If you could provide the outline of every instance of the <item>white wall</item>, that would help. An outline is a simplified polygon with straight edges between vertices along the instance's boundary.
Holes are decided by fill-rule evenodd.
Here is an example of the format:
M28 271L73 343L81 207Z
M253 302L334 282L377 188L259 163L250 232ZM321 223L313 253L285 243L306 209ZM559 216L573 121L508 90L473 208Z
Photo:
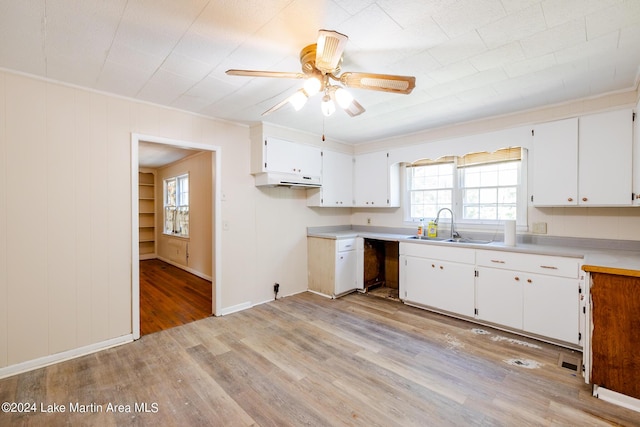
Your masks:
M156 250L158 257L180 266L193 273L206 278L213 278L212 257L212 241L213 237L212 222L212 166L214 153L203 151L157 169L155 187ZM190 205L189 220L189 237L185 238L167 235L163 233L164 225L164 210L163 203L165 179L181 175L189 173L189 201Z
M305 237L307 226L349 223L350 210L323 210L306 208L305 192L288 189L257 189L250 173L249 128L240 125L0 71L0 377L50 361L53 355L96 348L132 334L131 300L131 132L222 147L222 219L230 226L222 233L222 283L221 302L223 310L273 299L273 283L279 281L281 296L303 291L307 288Z

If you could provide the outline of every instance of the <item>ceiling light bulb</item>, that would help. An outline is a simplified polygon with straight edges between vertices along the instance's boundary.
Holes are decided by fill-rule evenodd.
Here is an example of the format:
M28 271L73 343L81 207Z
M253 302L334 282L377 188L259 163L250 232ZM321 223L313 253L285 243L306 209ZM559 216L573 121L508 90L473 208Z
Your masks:
M328 117L334 113L336 108L334 103L331 99L329 95L328 94L323 97L321 104L321 109L323 114Z
M338 88L335 92L335 97L336 101L341 108L346 109L350 106L353 100L353 96L346 90L342 88Z
M306 103L308 98L304 92L305 91L299 91L295 93L290 97L289 101L295 110L295 111L299 111Z
M316 94L320 91L321 85L321 84L320 80L314 77L313 77L306 79L306 80L304 84L304 89L308 96L312 96Z

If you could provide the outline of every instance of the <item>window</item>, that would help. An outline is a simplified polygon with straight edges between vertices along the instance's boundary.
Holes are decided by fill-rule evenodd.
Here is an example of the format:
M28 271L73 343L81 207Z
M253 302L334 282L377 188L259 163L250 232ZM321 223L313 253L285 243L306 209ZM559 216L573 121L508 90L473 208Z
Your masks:
M523 149L518 147L499 150L493 153L474 153L459 157L450 156L436 161L424 160L407 166L408 210L407 220L414 221L424 218L435 218L439 209L448 208L452 210L458 223L497 223L501 221L514 219L521 223L526 222L526 192L521 171Z
M189 178L188 174L178 176L164 179L164 233L184 237L189 237Z
M438 210L444 207L451 207L453 199L454 169L454 165L453 158L439 162L427 162L422 166L416 166L408 168L410 203L410 217L418 219L421 218L435 218Z

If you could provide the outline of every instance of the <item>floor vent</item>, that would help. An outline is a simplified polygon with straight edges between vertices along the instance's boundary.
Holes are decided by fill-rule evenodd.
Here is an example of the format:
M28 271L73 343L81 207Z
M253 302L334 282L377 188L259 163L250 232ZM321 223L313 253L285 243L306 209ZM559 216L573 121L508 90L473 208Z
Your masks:
M561 353L559 357L558 364L559 367L565 368L576 372L580 372L582 367L582 359L580 355L576 355L564 354Z

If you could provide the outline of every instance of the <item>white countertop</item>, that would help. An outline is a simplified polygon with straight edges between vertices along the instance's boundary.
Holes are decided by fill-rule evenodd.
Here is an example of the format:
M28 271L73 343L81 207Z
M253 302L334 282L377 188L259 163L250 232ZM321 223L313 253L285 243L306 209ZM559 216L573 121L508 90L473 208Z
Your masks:
M626 270L637 271L640 275L640 251L604 249L593 249L581 247L543 245L526 243L518 243L514 246L506 246L502 241L483 244L460 242L456 243L423 239L411 239L408 234L372 232L359 230L337 228L335 231L329 230L307 232L309 237L314 237L330 239L340 239L360 237L371 239L394 241L416 244L442 245L460 247L467 247L477 249L493 250L568 257L583 258L583 264L614 270Z

